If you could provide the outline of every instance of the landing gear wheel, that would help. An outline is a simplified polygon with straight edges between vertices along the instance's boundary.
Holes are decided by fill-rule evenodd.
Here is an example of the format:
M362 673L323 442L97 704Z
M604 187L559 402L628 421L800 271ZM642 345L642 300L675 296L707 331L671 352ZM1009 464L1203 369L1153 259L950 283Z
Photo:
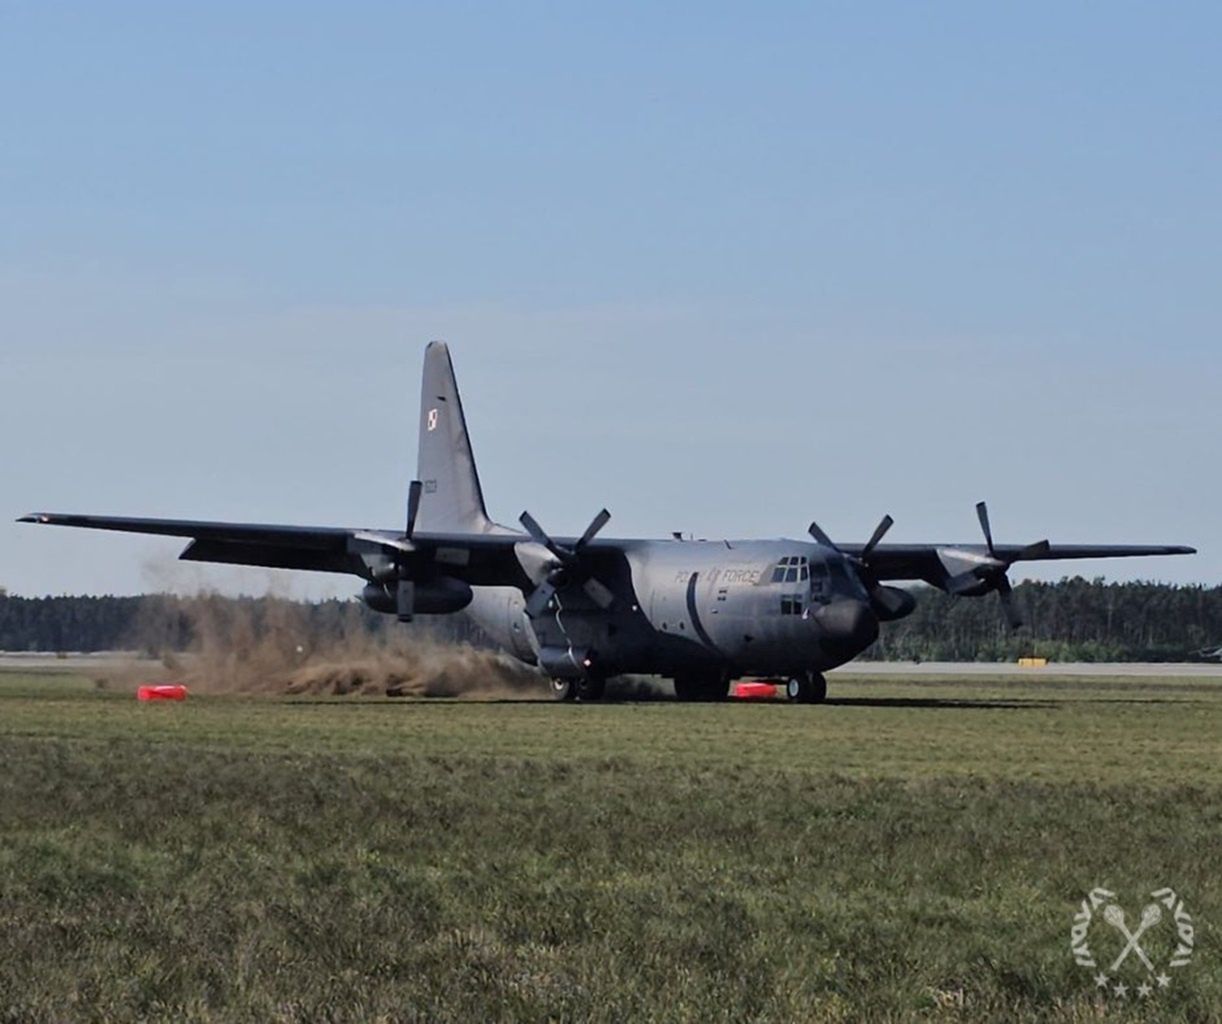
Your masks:
M575 693L575 699L582 702L596 701L601 700L605 693L606 680L598 677L587 677L576 682L573 686Z
M827 697L827 685L825 677L818 673L810 672L789 678L786 684L786 693L789 700L795 703L822 703Z
M552 678L550 681L550 689L553 700L560 701L575 701L578 695L576 683L571 680L559 678Z

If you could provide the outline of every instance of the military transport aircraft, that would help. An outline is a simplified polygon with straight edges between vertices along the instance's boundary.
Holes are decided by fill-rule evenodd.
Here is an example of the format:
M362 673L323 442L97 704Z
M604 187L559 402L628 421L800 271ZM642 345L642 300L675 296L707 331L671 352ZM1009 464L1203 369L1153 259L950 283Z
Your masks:
M886 515L865 544L836 544L813 522L809 540L614 540L598 536L611 517L602 509L579 538L553 537L526 511L519 518L525 532L495 524L487 515L449 352L442 342L426 347L419 426L418 477L410 486L403 530L246 524L40 513L20 521L192 538L180 557L184 560L355 574L367 581L361 596L368 606L407 621L416 613L445 614L466 610L504 649L547 674L556 699L598 700L608 677L629 672L671 677L680 700L723 699L732 679L749 676L783 680L791 701L816 703L826 697L824 671L851 660L877 639L880 623L903 618L916 607L913 594L883 581L922 581L956 596L977 597L995 590L1010 624L1020 625L1006 570L1022 561L1195 553L1191 547L1052 545L1046 540L1026 545L995 544L984 502L976 506L985 544L882 544L893 519Z

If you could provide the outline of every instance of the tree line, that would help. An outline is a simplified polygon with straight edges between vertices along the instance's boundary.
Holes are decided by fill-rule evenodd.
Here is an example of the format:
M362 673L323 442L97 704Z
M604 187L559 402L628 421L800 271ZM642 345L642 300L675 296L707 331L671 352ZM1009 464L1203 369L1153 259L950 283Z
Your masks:
M390 616L373 612L356 600L293 601L275 597L227 597L213 594L185 597L163 593L130 597L104 596L56 596L29 598L0 594L0 652L59 652L138 651L155 656L189 649L202 634L240 628L247 633L275 632L297 636L302 644L331 646L352 636L384 637L391 629L431 640L486 645L488 640L466 616L422 616L406 626Z
M1028 626L1016 632L1007 628L993 594L981 599L955 599L931 588L919 589L917 609L909 618L883 626L881 638L863 656L882 660L1005 661L1032 655L1059 661L1166 661L1193 658L1205 649L1222 645L1222 587L1184 586L1142 582L1111 583L1074 577L1051 583L1028 582L1017 585L1013 594ZM0 592L0 651L61 651L146 650L153 654L189 648L203 621L234 621L235 613L253 630L272 628L291 608L293 628L309 639L328 640L363 632L380 637L390 630L403 630L441 640L482 644L486 639L465 616L423 617L406 627L351 600L289 602L279 598L182 598L164 594L133 597L100 596L18 597ZM225 606L227 617L201 616L209 601Z
M1025 656L1045 657L1054 661L1133 661L1148 662L1189 660L1222 643L1222 587L1186 586L1147 582L1110 582L1073 577L1054 582L1026 582L1014 586L1014 598L1025 624L1021 630L1011 630L1004 620L995 594L976 599L951 597L932 588L920 587L916 611L908 618L882 627L881 637L865 656L884 660L1009 661Z

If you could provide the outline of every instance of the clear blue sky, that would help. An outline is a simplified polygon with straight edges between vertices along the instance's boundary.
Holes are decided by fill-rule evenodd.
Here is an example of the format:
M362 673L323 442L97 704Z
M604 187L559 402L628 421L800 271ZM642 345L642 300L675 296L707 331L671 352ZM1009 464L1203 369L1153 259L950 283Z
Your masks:
M451 341L491 512L510 523L526 505L553 531L577 531L606 503L618 535L800 536L814 516L836 537L861 541L889 510L896 540L976 540L973 502L987 496L1003 540L1196 543L1198 558L1082 566L1086 573L1216 582L1222 574L1218 463L1222 334L1222 9L1215 4L647 4L89 3L0 3L0 512L6 520L33 509L394 527L414 465L419 362L427 339ZM172 583L177 542L0 524L0 583L17 593L135 591ZM189 578L258 589L268 578L214 569ZM292 583L293 593L355 592L355 579Z

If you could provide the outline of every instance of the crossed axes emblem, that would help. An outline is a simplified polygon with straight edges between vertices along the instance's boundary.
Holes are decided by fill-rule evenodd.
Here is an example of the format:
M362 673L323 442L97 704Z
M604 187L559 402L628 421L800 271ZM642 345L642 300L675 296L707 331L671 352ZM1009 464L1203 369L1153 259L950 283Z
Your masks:
M1130 932L1127 926L1123 909L1118 904L1110 903L1104 909L1102 915L1105 922L1121 933L1126 940L1126 944L1109 969L1111 973L1115 973L1131 952L1135 953L1149 971L1155 973L1155 967L1138 941L1148 929L1158 924L1162 917L1162 911L1156 903L1149 903L1142 911L1140 922L1135 931Z
M1172 980L1166 971L1185 967L1193 957L1195 934L1192 919L1174 890L1167 888L1156 889L1148 894L1151 901L1142 908L1139 921L1130 929L1124 909L1116 900L1116 894L1106 889L1095 887L1083 899L1071 929L1070 946L1076 963L1096 971L1095 984L1104 989L1130 956L1135 956L1144 966L1160 989L1168 987ZM1089 932L1096 910L1099 917L1125 940L1124 945L1106 971L1102 971L1088 945ZM1161 971L1142 944L1142 937L1161 923L1169 922L1175 931L1176 946ZM1149 997L1154 990L1148 982L1144 982L1134 990L1143 999ZM1112 989L1118 997L1124 998L1129 990L1125 984L1118 982Z

